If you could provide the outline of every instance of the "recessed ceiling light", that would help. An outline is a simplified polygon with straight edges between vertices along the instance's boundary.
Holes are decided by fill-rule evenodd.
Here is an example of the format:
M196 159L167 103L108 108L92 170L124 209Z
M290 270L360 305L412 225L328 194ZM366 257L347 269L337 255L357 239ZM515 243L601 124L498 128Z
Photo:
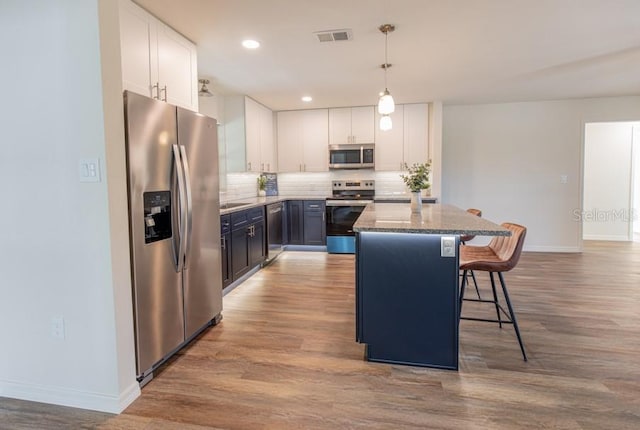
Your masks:
M242 46L248 49L257 49L260 45L261 44L257 41L249 39L242 41Z
M304 96L300 99L304 102L311 102L313 100L311 96Z

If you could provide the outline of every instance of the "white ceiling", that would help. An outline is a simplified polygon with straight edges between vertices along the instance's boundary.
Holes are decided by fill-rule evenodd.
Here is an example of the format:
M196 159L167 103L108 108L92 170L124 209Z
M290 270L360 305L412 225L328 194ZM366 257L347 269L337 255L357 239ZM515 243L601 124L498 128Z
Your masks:
M397 30L389 35L389 62L388 87L397 103L441 100L446 104L475 103L629 95L640 95L640 0L265 0L136 0L140 5L198 44L198 75L211 79L214 92L237 92L246 94L275 110L375 104L384 84L384 36L377 28L384 23L394 24ZM319 30L352 28L353 40L346 42L319 43L313 33ZM239 43L247 37L261 41L261 49L248 52ZM303 103L299 98L306 93L314 98L313 103Z

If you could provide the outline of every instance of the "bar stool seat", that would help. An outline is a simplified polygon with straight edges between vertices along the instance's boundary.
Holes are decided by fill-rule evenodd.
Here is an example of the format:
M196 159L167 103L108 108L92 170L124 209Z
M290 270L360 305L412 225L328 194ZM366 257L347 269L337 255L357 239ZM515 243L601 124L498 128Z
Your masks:
M515 315L509 296L503 274L516 266L521 254L526 234L526 228L520 225L512 223L503 223L502 227L511 230L511 236L495 236L487 246L476 246L460 245L460 268L463 272L459 300L459 319L492 322L497 322L501 328L503 323L508 324L513 324L524 360L528 361ZM468 271L484 271L489 272L493 294L493 300L481 299L465 299L464 295L467 282L467 275ZM497 319L462 317L462 301L472 301L495 304ZM503 308L499 302L493 273L498 273L499 278L508 311Z

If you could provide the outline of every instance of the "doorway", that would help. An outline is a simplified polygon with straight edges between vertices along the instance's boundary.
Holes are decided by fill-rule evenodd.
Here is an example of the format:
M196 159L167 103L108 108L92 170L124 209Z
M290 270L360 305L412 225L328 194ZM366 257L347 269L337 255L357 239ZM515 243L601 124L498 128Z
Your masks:
M594 122L585 124L585 140L584 149L582 230L584 240L640 241L640 168L640 122Z

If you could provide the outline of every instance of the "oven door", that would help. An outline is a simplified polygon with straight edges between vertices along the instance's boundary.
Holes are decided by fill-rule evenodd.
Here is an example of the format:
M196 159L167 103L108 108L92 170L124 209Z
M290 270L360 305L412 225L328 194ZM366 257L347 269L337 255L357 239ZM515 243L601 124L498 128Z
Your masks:
M355 234L353 230L353 226L355 222L370 201L371 200L334 200L328 199L326 203L326 223L327 245L327 252L332 253L355 253Z

